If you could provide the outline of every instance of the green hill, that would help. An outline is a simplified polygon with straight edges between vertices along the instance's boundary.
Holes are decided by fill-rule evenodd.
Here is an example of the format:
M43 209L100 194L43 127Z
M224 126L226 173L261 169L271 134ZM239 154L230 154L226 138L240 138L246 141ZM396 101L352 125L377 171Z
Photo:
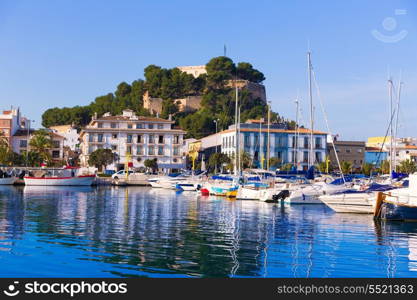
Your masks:
M150 65L144 69L145 80L139 79L134 81L130 84L123 82L118 85L115 92L95 98L89 105L81 106L58 108L57 107L46 110L42 116L42 126L47 127L74 123L77 127L82 127L88 124L95 112L100 116L108 111L113 115L120 114L123 110L128 108L133 110L139 115L150 115L149 111L143 108L143 96L146 90L151 97L163 98L161 118L167 118L170 113L178 125L188 132L188 137L200 138L215 132L215 125L214 120L218 120L218 129L224 129L234 122L235 106L235 90L229 82L235 79L242 79L261 84L265 78L262 72L253 68L251 64L242 61L236 65L230 58L222 56L211 59L206 65L207 74L203 74L196 78L191 75L181 71L177 68L167 69L154 65ZM263 117L266 118L267 106L265 102L255 97L246 89L241 89L239 93L239 99L241 110L241 121ZM201 109L193 112L180 112L173 100L191 95L198 95L202 97ZM277 113L271 113L272 121L277 122L286 122L289 127L293 127L295 122L283 120Z

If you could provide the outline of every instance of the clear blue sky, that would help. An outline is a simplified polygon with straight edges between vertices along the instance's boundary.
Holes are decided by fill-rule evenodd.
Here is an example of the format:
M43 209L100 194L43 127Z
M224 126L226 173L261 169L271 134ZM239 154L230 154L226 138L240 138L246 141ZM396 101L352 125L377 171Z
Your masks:
M332 131L340 134L341 138L359 140L369 136L384 135L388 121L387 79L389 71L397 81L401 71L404 83L399 133L404 136L417 136L417 98L417 31L417 1L348 0L342 1L289 1L98 1L88 0L36 1L2 0L0 4L0 109L18 105L28 117L36 120L39 127L42 112L48 108L89 104L97 96L113 91L120 81L130 82L143 76L143 68L152 63L165 67L205 64L211 57L223 55L223 45L227 44L227 53L234 61L249 61L266 75L267 96L272 102L273 109L285 117L294 118L295 113L294 102L298 89L303 106L303 118L308 121L306 66L306 53L309 42L313 57L313 62ZM407 36L395 43L386 43L372 36L373 29L389 38L405 32ZM326 130L318 101L316 103L317 128ZM396 9L407 10L399 13Z

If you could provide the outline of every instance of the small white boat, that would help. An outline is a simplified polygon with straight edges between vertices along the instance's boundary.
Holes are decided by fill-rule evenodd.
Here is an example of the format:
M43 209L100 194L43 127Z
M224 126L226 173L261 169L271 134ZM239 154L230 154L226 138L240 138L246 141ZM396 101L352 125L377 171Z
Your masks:
M319 197L319 199L334 211L338 213L352 213L371 214L374 212L375 194L362 192L363 193L344 193L333 195L324 195Z
M373 183L366 190L360 191L351 190L344 192L331 195L323 195L318 198L329 207L336 212L341 213L353 213L370 214L374 213L375 207L376 191L389 191L395 187L388 185L381 185Z
M24 179L25 185L30 186L91 186L93 183L96 177L95 175L83 175L85 176L63 177L33 177L25 176Z
M11 177L6 177L0 178L0 185L13 185L17 179L17 178L13 176Z

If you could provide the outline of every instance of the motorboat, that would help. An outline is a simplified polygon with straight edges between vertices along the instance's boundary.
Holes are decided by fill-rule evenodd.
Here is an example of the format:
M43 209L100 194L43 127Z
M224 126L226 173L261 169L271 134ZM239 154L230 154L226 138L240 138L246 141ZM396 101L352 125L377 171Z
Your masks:
M374 213L375 205L375 198L377 192L389 191L395 188L394 186L390 185L383 185L375 183L370 184L366 189L360 190L354 190L354 189L343 192L330 195L323 195L318 198L329 207L336 212L341 213L355 213L370 214Z

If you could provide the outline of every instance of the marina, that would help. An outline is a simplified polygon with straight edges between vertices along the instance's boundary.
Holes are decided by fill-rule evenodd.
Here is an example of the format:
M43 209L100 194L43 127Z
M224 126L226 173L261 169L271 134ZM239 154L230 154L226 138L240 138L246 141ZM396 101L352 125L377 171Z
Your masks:
M1 186L0 191L0 259L5 262L0 269L0 276L5 277L220 277L414 277L417 271L417 224L413 223L374 221L372 215L338 214L323 205L283 205L247 200L233 200L212 196L202 196L192 193L146 187L77 187Z

